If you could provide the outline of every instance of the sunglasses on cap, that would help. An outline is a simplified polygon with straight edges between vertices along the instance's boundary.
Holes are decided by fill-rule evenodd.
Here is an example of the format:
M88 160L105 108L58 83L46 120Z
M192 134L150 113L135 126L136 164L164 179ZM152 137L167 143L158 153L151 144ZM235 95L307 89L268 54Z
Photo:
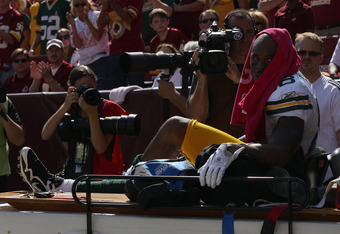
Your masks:
M321 54L320 52L313 51L309 51L299 50L296 52L301 56L306 56L308 53L308 55L313 57L317 56Z
M28 61L28 59L24 58L26 59L14 59L13 62L15 63L19 63L20 62L24 63Z
M218 21L216 18L209 18L207 19L201 20L200 23L208 23L209 20L211 22Z
M61 40L64 39L68 39L71 37L69 36L71 35L67 34L63 36L59 35L61 36L57 36L57 39Z
M88 4L84 2L81 3L78 3L74 4L74 7L77 8L81 6L82 7L84 7Z

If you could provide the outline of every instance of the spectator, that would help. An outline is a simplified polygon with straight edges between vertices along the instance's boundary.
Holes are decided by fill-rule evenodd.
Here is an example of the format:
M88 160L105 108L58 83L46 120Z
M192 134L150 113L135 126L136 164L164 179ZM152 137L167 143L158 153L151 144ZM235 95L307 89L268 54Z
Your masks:
M310 32L314 32L315 28L314 23L314 16L313 11L310 6L302 2L302 0L287 0L287 3L283 7L279 9L275 15L275 27L282 28L286 28L289 32L293 41L294 41L295 37L297 33Z
M108 27L106 26L102 29L98 29L97 21L100 11L95 11L91 1L87 0L86 2L79 0L73 0L71 3L71 13L77 17L75 20L71 14L67 14L67 18L71 26L72 33L71 36L71 44L78 49L79 59L79 64L86 65L92 69L96 75L98 79L96 81L100 83L102 79L106 79L106 71L109 63L108 58L110 49L108 31Z
M31 76L30 67L30 61L28 51L24 49L20 48L17 49L12 52L11 56L12 66L15 72L13 76L7 78L7 79L4 84L4 88L6 88L7 93L28 93L33 80Z
M223 26L223 23L220 23L220 20L219 15L216 11L211 9L207 9L200 14L199 19L199 25L201 30L200 32L201 34L202 30L208 29L214 21L217 21L219 28L222 24Z
M149 15L154 8L161 8L167 12L171 20L172 9L171 5L172 6L174 2L174 0L145 0L144 3L142 11L143 13L143 17L142 22L143 20L142 27L142 31L141 29L142 36L145 46L145 52L150 52L150 42L153 37L156 36L156 32L150 27L149 19Z
M24 25L23 36L21 39L20 43L20 47L25 49L29 49L30 45L30 29L29 27L31 19L30 18L23 10L25 10L27 5L27 1L25 0L12 0L12 7L21 13L24 18Z
M258 10L265 13L267 17L268 21L268 27L273 28L271 27L275 27L275 15L278 9L279 9L284 6L287 1L288 0L259 0L258 6Z
M48 62L41 61L37 65L35 61L32 61L30 65L33 80L32 84L30 88L30 92L36 92L41 91L45 92L50 91L63 91L67 90L68 86L67 82L68 78L73 66L63 60L63 52L64 46L62 42L58 39L53 39L48 41L46 49Z
M210 0L206 1L207 8L210 9L214 10L219 16L219 25L222 26L224 21L225 16L231 11L236 10L234 9L238 8L238 1L236 0Z
M86 103L82 96L74 91L84 84L91 88L95 88L96 77L93 71L85 65L81 65L71 70L69 82L70 86L68 89L64 103L60 107L47 121L44 126L41 133L43 140L49 140L55 134L60 123L64 121L64 115L71 110L71 114L74 109L78 110L75 116L71 118L79 118L83 120L88 120L89 126L91 133L91 137L83 137L83 135L75 132L69 131L69 157L65 164L65 170L58 175L68 178L77 178L79 175L87 173L92 174L121 174L123 171L123 160L120 145L119 135L109 134L105 134L99 125L99 118L124 115L127 114L125 110L117 104L109 100L101 99L99 104L92 106ZM26 163L30 166L33 161L40 173L45 173L47 169L43 167L32 150L25 146L21 151L22 158L20 159L21 163ZM24 179L27 179L26 169L21 170ZM37 185L32 185L32 190L42 189ZM56 182L61 178L52 176ZM78 154L81 160L76 161ZM74 108L76 103L78 107ZM80 148L81 152L78 151Z
M0 162L1 160L0 169L0 192L7 192L7 177L11 174L9 160L8 156L9 154L9 147L8 142L9 142L17 146L22 146L25 141L25 137L22 125L18 114L11 100L6 97L3 103L0 103L0 108L1 112L0 117L0 125L2 129L0 133L1 144L0 145ZM0 85L1 92L5 92Z
M257 30L260 31L261 31L268 28L268 21L266 16L261 11L255 10L250 10L250 14L253 18L255 21Z
M36 0L34 4L31 5L30 10L31 21L30 22L30 46L33 45L36 34L36 28L37 16L40 5L40 3L43 1L41 0ZM33 54L38 55L42 54L41 53L41 45L39 42L39 44L34 51Z
M0 6L0 23L1 27L6 30L0 30L0 38L1 42L0 53L0 83L3 84L8 77L14 74L14 70L11 66L10 56L14 50L20 47L20 41L23 35L24 19L22 15L15 9L11 8L10 4L10 0L3 0Z
M57 31L57 33L56 38L62 41L64 46L63 53L64 60L69 63L75 66L79 65L79 55L77 49L75 48L71 45L70 34L70 30L66 28L62 28Z
M205 5L206 0L181 0L178 5L176 2L173 6L172 19L172 25L173 27L178 29L184 33L185 33L188 39L191 40L198 40L198 36L200 31L199 24L199 17L203 9L204 3Z
M340 1L334 0L328 1L310 0L310 6L311 6L314 13L314 20L316 28L315 29L315 33L319 35L320 36L325 36L340 35L340 18L338 14L340 7Z
M49 40L56 38L57 30L60 28L67 28L66 12L70 12L70 4L68 0L53 0L52 2L48 1L44 1L40 3L40 5L37 16L36 27L35 29L36 33L35 38L31 47L30 54L32 55L39 44L41 44L41 54L44 55L46 54L46 45Z
M331 78L335 79L339 79L339 75L340 61L340 37L337 43L337 44L337 45L333 53L330 63L328 67L329 73Z
M158 8L156 8L150 13L149 18L149 22L151 27L158 34L151 40L150 45L150 49L152 53L155 53L158 45L161 44L165 43L174 45L177 50L181 50L181 45L184 46L184 45L188 40L188 39L184 33L179 30L175 28L168 27L169 23L169 17L165 10Z
M102 9L97 22L98 24L98 29L104 29L108 23L109 27L109 33L111 38L110 53L105 79L98 80L98 89L110 89L122 86L133 85L144 86L144 73L132 74L123 74L119 67L119 59L121 54L125 52L129 52L144 51L144 43L141 36L142 18L142 8L144 2L139 0L123 1L109 1L101 0L102 5Z
M315 34L307 32L308 33L298 34L295 40L295 46L302 61L301 62L300 70L305 77L312 83L313 90L315 91L320 111L320 128L317 140L316 145L324 148L327 152L331 153L335 150L340 147L340 84L332 80L332 79L321 74L320 67L323 57L323 40ZM329 169L325 179L327 180L333 175Z

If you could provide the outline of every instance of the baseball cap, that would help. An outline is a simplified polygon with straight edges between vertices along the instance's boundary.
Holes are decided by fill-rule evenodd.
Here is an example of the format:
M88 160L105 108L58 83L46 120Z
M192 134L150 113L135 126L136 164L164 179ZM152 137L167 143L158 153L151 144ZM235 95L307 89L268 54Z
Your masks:
M64 49L64 46L62 41L58 39L52 39L47 42L46 50L47 50L53 45L54 45L62 49Z

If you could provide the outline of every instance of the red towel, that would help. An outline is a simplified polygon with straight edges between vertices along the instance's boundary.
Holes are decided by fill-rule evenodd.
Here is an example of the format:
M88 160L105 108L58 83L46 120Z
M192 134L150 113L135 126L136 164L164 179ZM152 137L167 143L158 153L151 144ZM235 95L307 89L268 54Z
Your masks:
M236 97L231 120L231 124L245 124L245 128L246 142L262 142L266 141L265 128L265 105L268 99L283 78L295 74L299 68L301 60L296 51L287 29L271 28L262 31L256 35L250 49L245 63ZM277 42L277 51L272 61L255 83L253 79L250 70L250 53L252 49L254 40L264 33L268 34Z

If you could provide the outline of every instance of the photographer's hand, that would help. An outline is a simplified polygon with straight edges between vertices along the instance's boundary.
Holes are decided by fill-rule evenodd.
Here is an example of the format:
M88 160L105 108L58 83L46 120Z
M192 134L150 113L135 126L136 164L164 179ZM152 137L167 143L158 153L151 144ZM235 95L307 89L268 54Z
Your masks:
M66 97L64 102L63 104L65 111L66 109L65 114L66 112L66 111L70 109L72 104L78 102L79 96L80 95L76 92L73 92L77 89L73 86L70 86L67 91Z
M228 56L228 70L225 74L230 80L234 81L234 83L238 84L240 81L241 76L236 64L235 64L233 60Z
M93 106L90 105L86 103L82 96L80 96L78 100L78 103L80 107L89 117L89 119L91 115L95 115L98 116L97 111L97 105Z
M77 102L78 98L78 93L72 91L76 88L72 86L68 88L68 89L64 103L60 106L60 107L47 121L43 127L41 134L43 140L48 140L53 136L57 129L59 124L63 118L65 113L71 108L72 103Z

